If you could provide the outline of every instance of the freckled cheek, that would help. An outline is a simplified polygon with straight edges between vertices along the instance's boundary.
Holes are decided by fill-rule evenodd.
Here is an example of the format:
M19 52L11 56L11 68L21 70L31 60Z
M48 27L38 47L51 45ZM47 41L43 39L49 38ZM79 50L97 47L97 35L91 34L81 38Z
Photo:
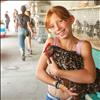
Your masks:
M66 23L63 23L62 22L61 27L66 28L67 26L67 24Z

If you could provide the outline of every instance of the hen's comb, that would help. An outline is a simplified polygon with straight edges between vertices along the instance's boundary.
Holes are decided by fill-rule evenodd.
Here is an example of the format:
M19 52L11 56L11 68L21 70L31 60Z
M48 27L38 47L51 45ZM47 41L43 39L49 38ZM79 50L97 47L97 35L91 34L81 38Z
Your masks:
M50 44L49 42L45 48L44 52L46 52L48 47L51 46L51 42Z
M51 61L48 54L48 47L51 46L51 43L48 43L47 46L46 46L44 51L45 53L48 58L49 63L51 63Z

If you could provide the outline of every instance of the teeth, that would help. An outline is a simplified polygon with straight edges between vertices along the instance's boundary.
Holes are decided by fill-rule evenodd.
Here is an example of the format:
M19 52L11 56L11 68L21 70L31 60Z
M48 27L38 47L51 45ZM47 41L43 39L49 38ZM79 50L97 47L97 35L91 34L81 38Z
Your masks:
M64 32L64 30L61 31L56 34L60 34Z
M63 31L59 34L62 35L63 35L64 31Z

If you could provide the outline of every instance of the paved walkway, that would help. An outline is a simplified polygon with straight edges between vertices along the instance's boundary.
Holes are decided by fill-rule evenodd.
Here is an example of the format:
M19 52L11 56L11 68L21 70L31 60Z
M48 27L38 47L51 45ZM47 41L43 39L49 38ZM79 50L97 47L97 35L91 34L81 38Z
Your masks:
M45 93L47 90L47 85L46 85L38 80L37 80L35 76L35 72L37 65L38 61L43 45L44 44L40 44L36 42L38 41L32 40L33 50L34 55L30 56L27 54L26 53L26 57L27 55L26 60L25 62L21 60L21 59L18 48L18 43L17 36L15 35L13 36L9 36L5 38L1 38L1 100L45 100Z

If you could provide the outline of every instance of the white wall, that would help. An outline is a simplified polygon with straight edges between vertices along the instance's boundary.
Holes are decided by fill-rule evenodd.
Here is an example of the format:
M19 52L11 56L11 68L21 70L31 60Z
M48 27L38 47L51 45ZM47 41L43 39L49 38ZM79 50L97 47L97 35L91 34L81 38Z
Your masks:
M77 1L79 0L74 1L76 0L69 1L71 0L67 1L69 0L65 1L59 1L61 0L57 1L51 1L51 4L54 5L61 5L67 8L68 9L74 8L82 6L86 6L84 5L88 3L88 6L93 6L94 5L94 1L90 0L92 1L86 0L79 1L81 0Z
M61 5L67 8L67 9L78 6L79 2L80 1L51 1L52 6L57 5Z
M100 20L100 14L99 11L100 13L100 8L96 9L97 8L93 9L92 8L90 9L78 9L80 8L84 8L85 6L88 7L92 7L90 6L94 7L94 1L90 0L92 1L86 0L81 1L77 1L73 0L75 1L51 1L52 6L59 5L63 6L68 9L69 9L70 12L74 15L76 19L78 19L82 22L85 20L86 21L90 23L90 24L94 24L97 20ZM84 4L88 3L87 6ZM73 9L75 10L72 10Z

